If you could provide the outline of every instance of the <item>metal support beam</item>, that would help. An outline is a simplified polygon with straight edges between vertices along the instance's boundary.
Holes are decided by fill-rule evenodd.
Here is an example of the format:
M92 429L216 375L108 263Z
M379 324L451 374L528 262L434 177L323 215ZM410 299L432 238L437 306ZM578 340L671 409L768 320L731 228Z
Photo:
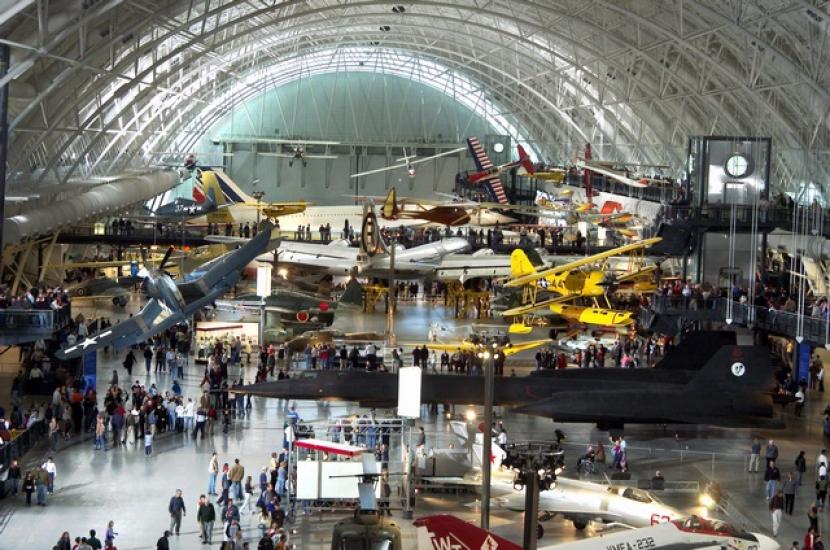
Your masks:
M15 267L14 265L15 273L14 280L11 289L12 296L16 295L20 283L24 278L23 274L29 258L31 251L35 247L35 242L29 242L21 252L20 251ZM28 280L24 281L28 284Z
M494 372L495 346L491 351L485 353L483 359L485 371L485 387L484 406L483 447L481 462L482 472L482 491L480 528L489 530L491 474L493 402Z
M526 478L525 495L525 511L523 525L523 550L536 550L537 546L538 505L539 483L539 478L537 472L527 472Z
M52 254L58 237L60 233L59 231L56 231L50 241L46 248L44 256L40 273L38 277L38 283L43 282L49 265L50 265L51 261Z
M5 217L6 176L8 141L8 101L10 84L8 83L0 87L0 250L2 249L3 243L3 229ZM10 48L6 45L0 45L0 80L4 77L8 71L10 62Z

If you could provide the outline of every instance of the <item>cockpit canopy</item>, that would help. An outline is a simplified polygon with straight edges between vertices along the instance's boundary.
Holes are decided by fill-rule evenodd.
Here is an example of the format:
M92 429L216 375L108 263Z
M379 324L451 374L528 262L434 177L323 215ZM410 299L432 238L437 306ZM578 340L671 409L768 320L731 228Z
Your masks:
M654 502L655 499L646 492L637 488L625 487L611 486L607 488L608 492L634 501L648 504Z
M680 530L688 532L702 533L727 537L738 538L751 541L757 541L757 538L751 533L738 529L726 522L716 519L706 519L693 515L685 520L674 522Z

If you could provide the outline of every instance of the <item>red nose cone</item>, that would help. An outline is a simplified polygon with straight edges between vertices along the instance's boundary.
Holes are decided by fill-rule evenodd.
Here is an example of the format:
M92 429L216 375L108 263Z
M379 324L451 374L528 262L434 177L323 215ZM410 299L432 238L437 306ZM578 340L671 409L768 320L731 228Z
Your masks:
M309 313L306 311L301 311L297 312L296 317L297 321L302 322L307 322L309 319Z
M319 305L319 310L322 312L326 312L329 310L329 306L328 302L322 301L321 301Z

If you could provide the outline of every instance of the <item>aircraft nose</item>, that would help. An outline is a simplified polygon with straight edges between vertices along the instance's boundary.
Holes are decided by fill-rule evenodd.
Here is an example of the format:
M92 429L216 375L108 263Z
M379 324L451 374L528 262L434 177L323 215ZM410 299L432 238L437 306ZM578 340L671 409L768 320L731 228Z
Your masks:
M774 539L768 536L758 533L753 533L757 539L759 544L758 545L759 550L780 550L780 546L778 542Z

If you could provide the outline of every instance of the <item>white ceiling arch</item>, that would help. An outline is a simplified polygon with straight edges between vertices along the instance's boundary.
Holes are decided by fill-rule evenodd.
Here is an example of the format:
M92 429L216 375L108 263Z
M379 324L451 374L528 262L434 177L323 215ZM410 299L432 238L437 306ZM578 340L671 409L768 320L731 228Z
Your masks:
M66 179L74 175L97 175L137 163L148 146L181 143L180 135L197 136L200 126L186 122L214 120L227 106L217 105L217 98L233 97L234 83L259 75L264 87L292 76L291 62L326 71L314 58L321 52L367 52L383 62L376 70L395 70L393 53L415 68L417 58L476 84L513 128L549 158L563 161L587 139L601 155L622 159L668 162L680 169L688 134L771 135L774 145L773 182L786 189L826 179L830 146L830 76L827 2L816 0L751 0L712 3L697 0L495 0L488 2L418 0L396 4L378 0L158 0L152 3L136 0L19 0L0 17L0 41L13 47L10 164L13 181ZM355 58L343 54L341 70L349 69Z

